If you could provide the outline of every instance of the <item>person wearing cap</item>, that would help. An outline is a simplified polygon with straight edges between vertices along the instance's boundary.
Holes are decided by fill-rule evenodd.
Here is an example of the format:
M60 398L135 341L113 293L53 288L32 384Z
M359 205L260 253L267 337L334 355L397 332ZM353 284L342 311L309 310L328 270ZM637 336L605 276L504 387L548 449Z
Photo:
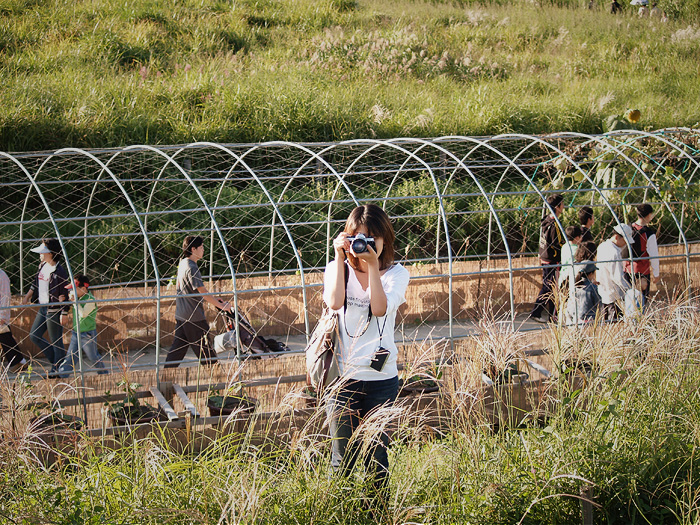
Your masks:
M537 322L544 323L556 317L556 305L554 299L554 293L558 280L559 266L561 262L561 250L565 240L557 220L563 211L565 206L563 196L559 194L554 194L547 197L548 208L553 212L542 220L539 244L539 256L542 267L542 285L529 318ZM541 317L544 312L545 317Z
M87 358L92 361L99 374L106 374L103 358L98 350L96 339L97 335L96 319L98 308L95 298L88 290L91 281L84 275L78 275L73 284L69 284L65 287L70 290L69 300L73 302L77 296L78 302L73 304L73 327L66 358L59 369L61 376L66 376L79 366L79 348L78 341ZM69 312L62 312L61 321L64 326L68 325L69 319Z
M614 227L614 235L600 244L597 251L598 283L598 290L601 297L603 318L610 321L619 319L622 313L622 308L617 304L624 299L624 294L631 286L624 276L623 260L621 254L622 248L633 242L632 235L632 230L629 225L619 224Z
M49 377L57 377L57 369L66 354L63 343L63 330L60 320L61 312L69 308L67 304L63 305L59 304L68 294L66 287L68 280L67 273L59 261L61 254L61 246L57 239L45 239L39 247L30 250L40 255L40 263L39 270L25 297L25 303L39 303L40 306L30 331L30 339L43 353L52 365L49 373ZM48 342L44 337L45 331L49 337Z
M11 318L10 306L11 302L11 290L9 278L4 271L0 268L0 347L2 350L2 356L6 360L10 372L18 372L26 365L27 361L20 351L17 343L10 328Z
M596 282L596 272L598 269L595 263L589 260L585 260L575 264L577 271L573 295L573 299L567 303L567 321L569 324L582 325L594 321L598 313L601 303L601 299Z
M176 310L175 315L176 323L173 343L167 354L165 368L177 367L184 357L189 347L192 346L198 358L205 364L214 364L217 360L217 356L208 339L209 328L202 302L206 301L215 307L225 311L231 311L229 303L209 295L203 281L197 263L204 255L204 244L201 236L187 236L183 242L183 256L179 263L178 268L176 287Z

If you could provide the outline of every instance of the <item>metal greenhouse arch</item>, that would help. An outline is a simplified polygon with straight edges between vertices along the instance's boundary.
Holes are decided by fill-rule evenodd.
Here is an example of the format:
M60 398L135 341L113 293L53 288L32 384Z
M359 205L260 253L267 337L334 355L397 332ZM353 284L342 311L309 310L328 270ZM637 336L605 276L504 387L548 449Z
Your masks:
M406 344L431 338L447 339L451 344L474 333L480 320L487 314L520 330L536 329L525 319L539 287L540 267L537 257L540 219L550 212L546 196L561 192L568 206L556 224L563 237L567 226L577 223L577 210L584 205L594 207L596 241L607 239L615 225L634 221L633 206L646 201L655 207L663 280L655 294L658 301L690 295L700 277L696 264L700 251L700 130L675 128L655 131L623 130L600 135L566 133L538 136L511 133L490 137L448 136L430 139L362 139L328 143L301 144L279 141L256 144L217 144L204 142L173 146L138 145L104 150L64 149L50 152L0 153L0 266L10 278L13 296L11 305L13 329L23 351L34 358L40 371L42 358L28 337L35 306L23 302L37 263L28 249L46 237L58 238L70 279L82 272L93 277L98 305L99 348L110 356L113 368L121 362L138 368L155 370L159 383L163 356L171 341L175 292L172 282L183 236L194 233L205 237L207 253L200 266L212 294L225 295L261 334L285 341L295 352L301 350L321 311L322 271L330 258L330 242L354 206L370 202L381 205L393 219L397 235L397 257L412 273L406 304L400 311L401 338ZM222 319L209 311L213 334L224 330ZM80 377L94 370L80 358ZM242 359L240 348L221 357Z

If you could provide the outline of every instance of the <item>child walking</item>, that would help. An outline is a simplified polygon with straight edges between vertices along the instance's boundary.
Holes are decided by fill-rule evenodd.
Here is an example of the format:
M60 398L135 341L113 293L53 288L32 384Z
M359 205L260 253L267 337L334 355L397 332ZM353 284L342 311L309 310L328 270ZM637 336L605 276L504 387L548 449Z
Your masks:
M593 261L583 261L577 265L581 267L575 282L574 295L567 305L567 322L578 326L587 324L595 321L601 304L601 300L596 282L596 271L598 269Z
M96 326L97 304L94 297L88 290L90 283L89 278L84 275L77 275L74 284L68 284L65 288L70 290L70 300L74 301L73 292L78 297L78 304L73 306L73 328L66 358L59 370L64 377L78 367L79 361L79 351L78 340L80 340L80 346L89 360L93 362L94 368L98 370L98 374L106 374L105 366L102 361L102 357L98 350L96 340L97 333ZM64 326L68 324L68 313L62 313L61 322ZM76 327L79 327L79 339Z
M582 237L582 230L580 226L569 226L564 230L568 241L562 246L561 253L561 266L558 283L561 291L566 292L562 295L567 296L567 290L572 297L576 282L576 272L572 263L575 259Z

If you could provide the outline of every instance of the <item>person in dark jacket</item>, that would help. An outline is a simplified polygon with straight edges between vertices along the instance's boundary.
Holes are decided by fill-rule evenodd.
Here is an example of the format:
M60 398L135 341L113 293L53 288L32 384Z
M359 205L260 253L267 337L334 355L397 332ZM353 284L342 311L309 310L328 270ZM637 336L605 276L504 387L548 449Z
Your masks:
M592 251L595 253L597 249L597 243L595 243L591 230L592 226L595 222L595 218L593 212L593 208L589 206L583 206L578 211L579 222L582 230L582 236L581 243L592 242L595 246Z
M564 210L565 205L561 194L554 194L547 197L547 202L553 213L542 219L539 246L539 256L542 267L542 287L536 299L534 307L529 317L536 322L545 323L556 318L556 307L554 299L554 293L558 279L559 268L561 261L561 248L564 243L564 237L560 227L556 220ZM541 317L544 312L545 316Z
M61 246L57 239L45 239L39 247L30 250L40 255L40 263L39 270L25 298L25 303L39 303L40 306L30 332L30 339L43 353L52 366L48 377L58 377L57 370L65 356L65 351L63 343L63 330L60 320L61 312L69 310L69 304L57 304L65 301L69 293L65 286L69 283L67 273L59 261L61 254ZM44 337L45 331L49 337L48 342Z

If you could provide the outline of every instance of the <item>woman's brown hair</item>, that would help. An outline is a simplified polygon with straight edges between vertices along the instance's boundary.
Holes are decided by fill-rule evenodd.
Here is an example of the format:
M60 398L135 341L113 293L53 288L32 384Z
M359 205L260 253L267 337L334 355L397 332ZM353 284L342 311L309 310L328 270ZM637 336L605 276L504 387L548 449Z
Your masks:
M366 227L370 237L381 237L383 240L383 248L382 252L379 256L379 262L380 270L384 270L388 268L393 264L395 251L394 247L395 235L391 220L387 214L381 207L371 204L356 207L350 214L345 224L344 231L352 236L361 225ZM347 251L346 255L350 265L355 269L359 270L359 259Z
M202 237L198 236L186 236L183 242L183 257L186 258L192 256L192 250L197 248L203 245L203 241Z

